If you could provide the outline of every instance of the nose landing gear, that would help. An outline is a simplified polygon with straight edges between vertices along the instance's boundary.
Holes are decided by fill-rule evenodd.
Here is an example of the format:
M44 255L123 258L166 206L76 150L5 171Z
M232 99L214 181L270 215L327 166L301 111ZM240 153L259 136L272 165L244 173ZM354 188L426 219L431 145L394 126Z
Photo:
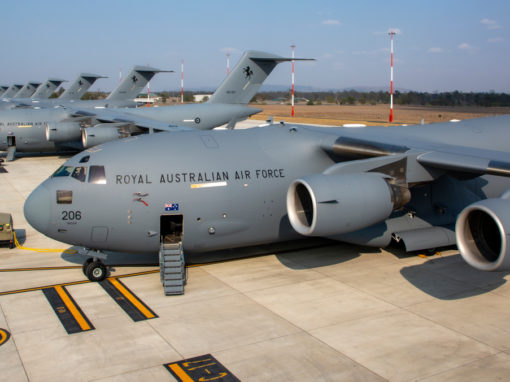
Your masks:
M85 262L82 267L83 272L88 279L93 282L98 282L102 281L107 277L108 273L106 266L97 258L88 258Z

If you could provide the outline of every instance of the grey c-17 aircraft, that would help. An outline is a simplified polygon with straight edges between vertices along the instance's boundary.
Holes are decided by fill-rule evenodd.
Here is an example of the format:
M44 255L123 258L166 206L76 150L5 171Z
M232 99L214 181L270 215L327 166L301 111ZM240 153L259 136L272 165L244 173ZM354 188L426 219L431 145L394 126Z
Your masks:
M45 86L46 90L45 94L38 94L39 90L46 84L41 85L31 98L19 99L2 99L3 103L0 106L0 110L6 110L16 108L26 108L31 107L39 109L59 106L68 102L74 102L80 100L81 98L94 83L97 79L106 77L88 73L81 73L69 87L56 99L49 99L49 98L58 85L55 87L56 81L64 82L61 80L50 79L47 81L54 81L50 86Z
M36 230L58 241L89 249L92 255L84 265L84 272L92 281L105 278L106 269L101 260L107 251L149 254L163 253L167 237L178 239L188 260L212 251L275 243L307 237L323 237L366 246L385 247L394 241L402 243L408 252L457 244L464 259L475 268L490 271L510 270L510 153L508 146L510 115L450 123L393 127L334 128L287 124L273 125L244 130L204 131L193 130L176 133L161 133L132 137L94 147L74 156L31 193L24 206L25 218Z
M81 150L107 141L154 131L177 131L191 127L203 130L210 129L226 124L231 128L239 121L261 111L245 105L253 98L264 81L278 63L292 60L265 52L247 51L230 74L220 85L207 103L120 110L82 108L75 106L58 109L27 110L23 109L24 113L13 110L0 113L0 150L9 150L7 160L13 159L14 152L52 152L68 149L76 149Z
M39 102L38 100L48 99L58 87L64 80L53 78L48 78L45 82L38 86L36 90L30 98L2 98L0 101L0 110L7 110L16 107L20 104L25 103L35 102Z

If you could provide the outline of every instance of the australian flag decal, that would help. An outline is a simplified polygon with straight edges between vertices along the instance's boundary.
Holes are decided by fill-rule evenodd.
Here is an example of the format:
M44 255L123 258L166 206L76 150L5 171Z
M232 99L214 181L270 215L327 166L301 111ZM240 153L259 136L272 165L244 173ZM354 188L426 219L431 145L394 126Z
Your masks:
M179 211L179 204L177 203L165 203L165 211Z

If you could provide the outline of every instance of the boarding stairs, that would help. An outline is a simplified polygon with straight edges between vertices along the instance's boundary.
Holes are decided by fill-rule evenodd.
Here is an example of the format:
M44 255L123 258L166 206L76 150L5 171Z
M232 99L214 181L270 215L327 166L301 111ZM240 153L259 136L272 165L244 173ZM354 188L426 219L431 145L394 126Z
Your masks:
M13 161L15 156L16 150L16 146L8 146L7 150L6 161Z
M165 295L180 295L184 294L184 287L186 284L187 278L187 274L183 252L182 241L175 242L171 240L167 240L166 236L160 246L159 259L160 257L160 277L164 290Z

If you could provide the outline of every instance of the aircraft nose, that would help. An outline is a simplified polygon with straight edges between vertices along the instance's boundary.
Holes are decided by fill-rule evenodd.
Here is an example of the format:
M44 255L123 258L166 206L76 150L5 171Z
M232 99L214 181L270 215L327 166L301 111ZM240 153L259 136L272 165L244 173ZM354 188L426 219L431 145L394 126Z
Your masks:
M39 232L45 233L51 219L51 208L50 191L44 185L40 185L27 198L24 205L24 215L28 223Z

